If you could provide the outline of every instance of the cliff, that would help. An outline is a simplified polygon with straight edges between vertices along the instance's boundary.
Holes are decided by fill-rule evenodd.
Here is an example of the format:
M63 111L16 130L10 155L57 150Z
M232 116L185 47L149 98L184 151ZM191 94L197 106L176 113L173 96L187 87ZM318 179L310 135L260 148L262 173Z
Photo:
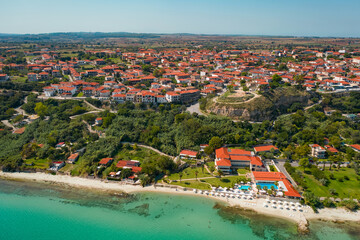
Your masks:
M294 87L288 87L284 88L280 88L266 92L265 92L260 96L249 101L242 103L234 103L228 102L226 103L210 100L208 104L206 109L208 113L213 113L230 117L235 119L252 121L259 122L257 121L271 120L282 114L290 113L288 111L289 107L293 110L297 110L299 106L303 107L307 106L311 103L310 99L313 95L305 91L298 90Z

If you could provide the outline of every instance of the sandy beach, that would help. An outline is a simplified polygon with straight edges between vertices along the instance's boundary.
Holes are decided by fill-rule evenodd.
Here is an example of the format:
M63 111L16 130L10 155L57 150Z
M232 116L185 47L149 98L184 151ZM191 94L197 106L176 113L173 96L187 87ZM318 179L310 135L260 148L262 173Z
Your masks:
M106 180L92 179L62 175L54 175L43 173L27 173L17 172L13 173L3 172L0 171L0 178L7 179L14 179L42 182L50 182L60 184L67 184L74 187L96 189L107 191L116 191L128 193L145 192L155 192L171 194L178 194L189 195L212 198L225 203L229 205L253 210L259 213L289 220L298 224L300 229L304 231L307 226L308 220L344 221L360 221L360 212L351 212L342 208L332 209L327 208L323 209L320 209L318 213L314 213L310 207L304 207L303 211L272 208L270 203L268 207L264 207L265 199L259 198L251 200L246 200L234 198L215 197L190 191L176 190L175 188L159 187L150 186L146 187L136 186L128 184L124 184L117 182L110 182Z

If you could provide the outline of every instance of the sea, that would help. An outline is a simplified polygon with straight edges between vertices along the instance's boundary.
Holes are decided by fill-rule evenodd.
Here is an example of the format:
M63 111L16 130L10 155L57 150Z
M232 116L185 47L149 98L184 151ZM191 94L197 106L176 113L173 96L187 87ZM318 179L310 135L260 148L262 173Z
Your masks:
M242 239L246 240L257 239L304 239L335 240L360 239L360 231L359 226L353 223L337 223L318 221L310 222L310 232L305 234L298 232L296 224L285 220L266 216L247 210L230 207L225 204L212 199L201 197L159 193L146 193L128 194L80 189L65 185L18 181L0 180L0 240L40 240L45 239L54 240L59 239L63 240L72 239L80 240L103 239L154 239L158 240L193 239Z

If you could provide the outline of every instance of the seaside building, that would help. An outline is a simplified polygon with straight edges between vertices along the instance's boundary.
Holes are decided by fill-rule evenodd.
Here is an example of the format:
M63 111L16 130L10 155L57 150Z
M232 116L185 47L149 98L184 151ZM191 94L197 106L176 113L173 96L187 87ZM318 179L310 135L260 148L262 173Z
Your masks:
M248 168L253 171L267 171L263 164L260 157L256 155L252 152L241 149L232 149L223 147L215 150L216 155L215 162L215 166L217 170L221 170L225 174L230 174L233 170L235 171L240 168Z
M109 166L113 161L113 158L103 158L99 161L99 165L105 167Z
M79 154L78 153L74 153L70 155L67 160L68 163L74 163L78 160Z
M265 186L269 189L270 189L272 185L276 190L283 191L284 195L289 198L297 198L297 199L301 198L301 196L294 188L290 182L282 172L263 172L253 171L252 174L254 178L256 185L261 186L263 189Z

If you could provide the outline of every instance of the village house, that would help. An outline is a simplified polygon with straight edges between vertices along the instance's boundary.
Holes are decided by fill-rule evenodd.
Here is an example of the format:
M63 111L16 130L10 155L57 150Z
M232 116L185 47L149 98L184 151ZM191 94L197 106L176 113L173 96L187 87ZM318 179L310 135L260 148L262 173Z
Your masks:
M29 73L27 75L28 77L28 81L31 82L38 81L38 74L34 73Z
M324 148L317 144L311 144L309 145L311 149L311 156L314 157L321 159L324 159L325 158L326 150Z
M355 151L360 153L360 145L358 144L353 144L355 145L350 145L351 148Z
M51 168L50 166L50 170L55 171L57 171L61 169L61 168L65 166L65 162L63 161L55 161L57 162L53 162Z
M198 152L190 150L182 150L179 155L180 159L185 158L196 159L197 157Z
M113 158L103 158L99 161L99 165L103 167L107 167L107 166L111 165L112 161L113 163Z
M70 163L74 164L78 159L79 155L79 153L74 153L72 154L68 157L67 162Z

